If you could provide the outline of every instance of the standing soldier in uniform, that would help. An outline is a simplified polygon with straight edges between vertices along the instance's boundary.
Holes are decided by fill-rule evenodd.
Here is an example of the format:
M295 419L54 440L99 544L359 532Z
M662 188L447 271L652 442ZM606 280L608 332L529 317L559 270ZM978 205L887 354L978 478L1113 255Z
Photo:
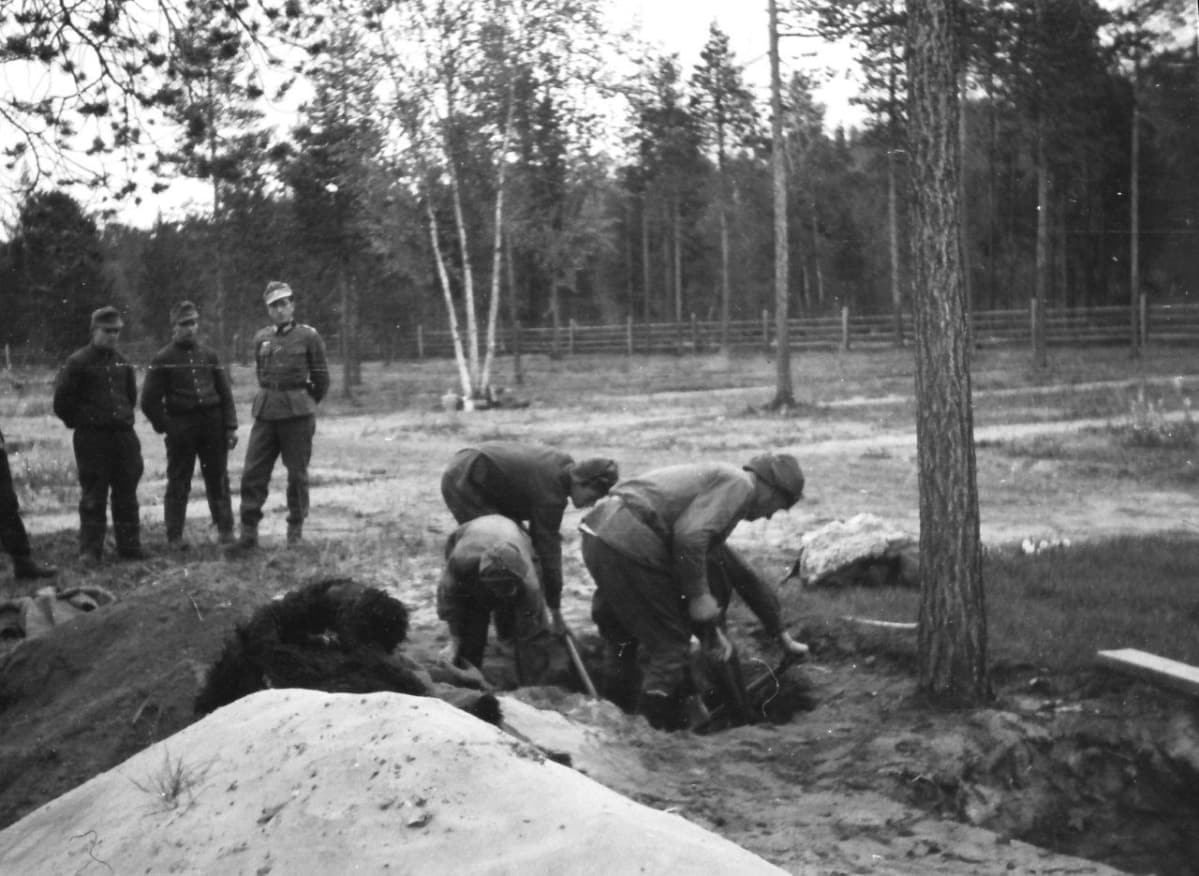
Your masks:
M571 456L548 446L513 442L488 442L458 451L443 476L440 489L447 506L460 525L485 514L499 514L518 523L527 523L534 550L541 567L545 601L551 610L556 634L564 631L560 607L563 586L560 529L567 502L578 508L590 506L605 495L618 478L617 464L612 459L596 458L575 462ZM508 638L508 625L502 617L497 619L497 631L502 638Z
M232 543L234 522L227 466L228 452L237 445L237 420L230 379L215 352L197 341L199 313L192 301L184 301L171 309L172 341L153 357L143 387L140 407L157 433L164 434L167 457L167 486L163 504L168 550L186 549L183 532L195 462L199 458L209 509L221 543Z
M93 312L91 320L91 343L70 355L56 378L52 409L67 427L74 430L73 442L80 488L80 562L87 567L97 564L101 559L106 531L106 508L111 490L111 510L117 553L123 559L145 559L140 540L139 506L136 491L144 469L140 443L133 427L137 400L136 376L133 367L116 348L123 322L117 308L108 305Z
M315 410L330 386L324 342L313 327L295 322L295 306L291 287L275 280L267 285L263 298L273 325L260 330L253 339L259 389L252 404L253 423L247 445L240 491L241 536L233 547L237 554L258 547L258 530L274 464L281 455L287 473L287 539L289 546L301 543L303 523L309 510L308 469L315 430Z
M52 577L57 574L57 569L39 563L33 559L29 538L20 515L19 502L13 480L3 433L0 431L0 544L11 556L15 580L32 580Z
M583 559L596 584L591 613L608 647L606 667L607 695L624 708L643 714L653 727L674 730L685 726L684 709L692 633L720 653L712 655L718 663L733 659L733 650L722 629L732 590L736 590L785 652L795 656L807 655L807 646L793 640L783 626L777 594L724 542L739 521L768 518L776 511L790 508L803 496L804 478L794 456L766 453L739 467L725 463L696 463L666 467L617 484L606 499L581 522Z

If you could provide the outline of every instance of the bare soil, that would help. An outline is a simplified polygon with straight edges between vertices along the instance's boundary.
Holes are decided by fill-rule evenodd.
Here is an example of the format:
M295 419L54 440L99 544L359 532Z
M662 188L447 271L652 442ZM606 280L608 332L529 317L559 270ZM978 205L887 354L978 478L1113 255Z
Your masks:
M767 447L796 453L808 477L807 498L789 514L739 527L732 539L767 577L777 581L793 559L800 533L821 522L870 511L916 533L919 519L912 403L901 396L814 403L782 415L764 410L768 389L740 389L735 392L609 393L574 404L533 402L527 409L452 414L437 409L436 392L413 396L402 411L368 415L334 404L318 423L308 544L294 551L283 548L282 473L277 472L267 510L263 551L246 562L230 562L218 549L202 502L192 501L188 526L195 546L182 556L164 554L160 519L164 464L159 439L143 430L148 473L141 492L151 560L109 564L87 574L74 566L73 509L43 497L23 496L38 553L61 564L60 587L84 583L106 587L119 597L115 604L23 644L0 663L0 827L194 721L191 699L233 625L266 600L316 575L349 575L389 589L413 611L406 652L430 661L447 639L432 605L444 538L454 526L437 493L440 470L456 448L482 439L544 440L576 455L611 454L627 474L683 460L742 460ZM604 743L575 764L594 778L651 806L677 811L794 873L1111 872L1190 874L1199 855L1195 765L1168 743L1198 736L1196 709L1184 697L1098 671L1054 678L1031 666L997 667L992 706L955 714L929 709L916 695L911 643L900 633L872 633L799 615L789 618L794 632L814 647L806 671L817 705L783 725L756 725L707 736L653 733L641 720L572 692L543 688L515 694L597 731ZM1126 464L1091 449L1110 443L1103 416L1063 417L1052 399L989 411L980 392L977 435L983 535L989 546L1009 546L1028 537L1080 540L1119 534L1193 529L1194 483L1187 468L1130 477ZM566 568L565 616L589 649L595 646L589 610L591 583L579 558L575 510L564 524ZM747 613L736 612L732 628L755 670L778 661ZM33 416L5 421L5 434L41 435L43 450L67 439Z

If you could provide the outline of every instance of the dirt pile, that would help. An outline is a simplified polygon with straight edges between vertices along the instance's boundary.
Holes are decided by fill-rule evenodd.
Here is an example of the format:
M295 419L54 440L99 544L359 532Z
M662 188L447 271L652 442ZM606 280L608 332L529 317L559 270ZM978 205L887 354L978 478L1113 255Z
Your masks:
M545 758L539 750L440 701L397 694L354 695L280 689L244 698L43 807L0 835L6 872L58 874L104 865L119 872L290 873L572 873L593 872L599 860L605 873L689 874L706 871L747 874L783 872L744 849L679 817L645 807Z

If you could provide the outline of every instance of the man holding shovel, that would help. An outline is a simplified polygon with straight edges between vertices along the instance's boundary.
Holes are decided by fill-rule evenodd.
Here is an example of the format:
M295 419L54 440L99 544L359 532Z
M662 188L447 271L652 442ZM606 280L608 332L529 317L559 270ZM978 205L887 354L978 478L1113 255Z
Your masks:
M765 453L741 467L725 463L698 463L666 467L619 483L582 521L582 557L596 584L591 613L607 646L605 670L606 694L625 709L643 714L655 728L673 730L686 727L685 706L691 638L696 635L712 663L727 666L731 697L738 694L735 650L722 629L732 591L736 590L788 656L803 657L808 647L794 640L783 627L777 594L724 542L739 521L766 518L795 504L803 495L804 479L797 461L791 455Z
M445 549L446 562L437 591L438 616L449 626L451 642L442 656L446 661L462 668L469 664L481 670L492 616L496 619L497 628L511 631L518 683L523 685L544 683L551 664L552 651L556 638L552 633L541 580L530 537L521 526L503 515L492 514L478 517L457 528L448 538Z

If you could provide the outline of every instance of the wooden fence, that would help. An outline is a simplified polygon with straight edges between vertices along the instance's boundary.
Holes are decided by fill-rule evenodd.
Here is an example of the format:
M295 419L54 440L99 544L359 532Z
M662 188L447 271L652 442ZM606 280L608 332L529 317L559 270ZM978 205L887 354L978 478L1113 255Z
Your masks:
M712 352L720 348L721 323L693 318L686 322L639 323L629 318L624 324L580 324L572 320L560 328L505 328L497 338L497 353L510 354L517 348L524 354L632 354ZM789 347L796 351L868 349L895 345L895 318L893 314L855 315L843 308L839 316L794 318L788 324ZM1054 308L1045 310L1045 342L1050 346L1132 344L1134 332L1131 308L1122 307ZM1149 305L1143 298L1137 316L1136 337L1142 349L1152 343L1199 343L1199 304ZM974 344L980 346L1031 346L1036 312L1031 306L1027 309L980 311L971 315ZM403 359L442 358L454 356L449 329L416 326L393 339L392 356ZM773 315L764 311L759 319L730 321L727 339L732 350L772 350L777 340ZM903 315L904 339L910 344L913 332L909 315Z

